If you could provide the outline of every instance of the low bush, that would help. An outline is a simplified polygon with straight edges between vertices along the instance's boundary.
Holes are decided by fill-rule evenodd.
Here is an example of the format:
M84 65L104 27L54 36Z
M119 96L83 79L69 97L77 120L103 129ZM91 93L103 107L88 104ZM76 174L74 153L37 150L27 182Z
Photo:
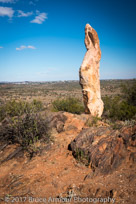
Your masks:
M136 79L133 84L134 85L128 86L126 84L122 84L121 88L122 90L123 96L129 105L131 105L136 106Z
M43 104L41 101L35 99L30 103L32 112L34 109L34 112L42 111L44 109Z
M113 120L123 120L121 121L129 120L134 118L136 114L136 106L134 106L130 104L125 100L123 100L118 96L112 97L114 98L110 97L107 96L103 98L104 104L104 112L103 116L107 118L111 118Z
M87 126L92 127L97 127L98 123L98 122L102 119L97 116L93 116L89 118L88 119L86 123Z
M39 140L43 139L42 140L47 143L49 142L51 138L48 130L48 126L46 121L38 114L27 113L27 114L21 117L17 117L9 118L7 119L6 123L1 126L0 127L0 140L1 142L12 143L18 143L24 149L30 152L31 148L30 148L32 144L33 144Z
M84 107L80 101L76 98L68 98L64 99L58 99L56 100L52 103L53 107L53 111L63 111L72 113L76 114L80 114L84 112Z
M88 156L88 152L84 152L86 151L78 148L76 148L75 152L73 154L76 159L80 162L86 164L84 165L89 166L90 160Z
M1 121L6 117L11 116L9 117L20 116L24 114L35 112L41 111L43 109L43 105L41 101L35 100L34 100L30 103L23 101L19 101L11 100L13 101L8 101L7 103L0 106L0 121Z

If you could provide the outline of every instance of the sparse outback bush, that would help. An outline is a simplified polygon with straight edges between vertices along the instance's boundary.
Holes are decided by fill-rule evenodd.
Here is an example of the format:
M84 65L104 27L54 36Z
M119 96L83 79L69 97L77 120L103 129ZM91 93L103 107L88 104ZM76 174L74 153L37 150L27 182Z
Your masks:
M124 84L121 86L123 94L123 96L129 105L136 106L136 79L134 83L131 87L128 88L128 86Z
M97 116L93 116L87 120L86 125L90 127L94 127L92 126L97 127L98 123L98 122L102 119Z
M77 148L75 152L74 153L75 158L80 162L86 164L84 165L89 166L90 160L88 156L87 152L84 151L78 148Z
M76 114L80 114L84 112L84 107L81 103L77 98L68 98L64 99L58 99L56 100L52 103L53 107L53 111L63 111L72 113Z
M0 106L0 121L4 119L4 118L10 116L8 117L20 116L24 114L35 112L41 111L43 109L43 105L41 101L34 100L30 103L23 101L19 101L11 100L13 101L8 101L7 103Z
M133 119L134 116L135 118L136 112L136 106L134 106L130 104L129 104L127 100L123 100L118 96L114 97L114 98L106 96L106 97L103 98L104 104L104 112L103 116L107 118L111 118L113 120L121 120L123 121Z
M30 108L36 112L41 111L44 109L43 104L41 101L34 99L31 104L32 108Z
M19 117L17 117L9 118L7 122L1 126L0 127L0 140L1 142L16 143L20 144L21 147L29 152L32 151L31 146L32 148L32 144L33 144L39 140L43 139L42 140L47 143L50 141L50 135L48 131L48 126L46 121L38 114L27 113L26 115Z

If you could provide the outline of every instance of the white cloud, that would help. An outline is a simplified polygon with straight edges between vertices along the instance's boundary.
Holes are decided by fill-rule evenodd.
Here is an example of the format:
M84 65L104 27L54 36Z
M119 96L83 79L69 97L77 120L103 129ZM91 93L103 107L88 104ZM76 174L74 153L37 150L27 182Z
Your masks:
M4 17L5 16L9 16L7 17L12 18L15 12L17 12L19 13L15 16L17 17L26 17L31 16L33 15L33 11L29 12L27 12L25 13L24 11L20 10L14 11L12 7L4 7L0 6L0 16ZM30 21L30 23L34 23L41 24L48 18L47 15L47 13L43 12L44 13L40 13L37 9L36 11L36 15L34 19ZM0 0L1 1L3 0Z
M21 10L18 10L18 17L27 17L32 15L33 13L34 12L29 12L25 13Z
M16 50L21 51L19 50L28 49L37 49L35 47L30 45L26 46L25 45L21 45L18 49L17 47Z
M0 2L5 3L14 3L14 0L0 0Z
M22 50L27 48L27 47L23 45L18 48L15 49L17 50Z
M0 16L7 16L11 18L13 17L14 11L12 8L8 7L0 7Z
M30 45L26 47L29 49L37 49L33 46Z
M1 49L4 47L0 46L0 50Z
M47 13L40 13L38 10L37 12L37 16L35 17L36 18L29 22L33 23L42 24L45 20L46 18L47 20Z

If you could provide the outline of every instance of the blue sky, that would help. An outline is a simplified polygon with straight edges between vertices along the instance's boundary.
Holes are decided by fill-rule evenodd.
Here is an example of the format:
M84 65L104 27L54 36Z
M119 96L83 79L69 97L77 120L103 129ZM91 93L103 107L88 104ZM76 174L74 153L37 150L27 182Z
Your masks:
M102 54L100 65L100 79L125 79L136 78L136 1L134 0L52 0L0 0L0 81L43 81L66 80L79 80L78 72L86 51L84 43L84 28L87 22L97 31L99 37Z

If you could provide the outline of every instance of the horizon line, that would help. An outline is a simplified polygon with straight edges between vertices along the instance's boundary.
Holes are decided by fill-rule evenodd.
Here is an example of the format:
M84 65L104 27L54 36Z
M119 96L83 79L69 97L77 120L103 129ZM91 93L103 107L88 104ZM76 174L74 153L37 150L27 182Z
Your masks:
M51 80L47 81L47 80L42 81L44 80L39 81L41 80L37 81L39 80L35 81L31 80L33 81L29 80L25 80L17 81L0 81L0 83L21 83L26 82L31 83L35 82L36 83L43 82L41 83L48 82L57 82L72 81L80 81L75 79L71 80L73 79L67 80L63 79L65 80ZM136 80L136 78L122 78L124 79L119 78L115 79L110 78L108 79L100 79L100 81L103 80Z

